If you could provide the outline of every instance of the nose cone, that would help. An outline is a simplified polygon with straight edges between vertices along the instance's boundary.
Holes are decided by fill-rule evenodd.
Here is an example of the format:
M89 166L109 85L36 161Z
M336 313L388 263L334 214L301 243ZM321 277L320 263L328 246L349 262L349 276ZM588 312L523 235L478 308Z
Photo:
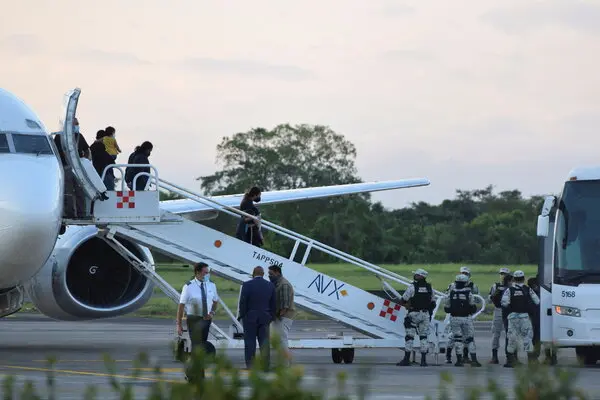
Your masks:
M57 159L52 156L43 156L12 154L1 154L0 159L0 192L0 287L7 287L19 284L31 278L44 264L52 252L61 225L62 207L62 171Z

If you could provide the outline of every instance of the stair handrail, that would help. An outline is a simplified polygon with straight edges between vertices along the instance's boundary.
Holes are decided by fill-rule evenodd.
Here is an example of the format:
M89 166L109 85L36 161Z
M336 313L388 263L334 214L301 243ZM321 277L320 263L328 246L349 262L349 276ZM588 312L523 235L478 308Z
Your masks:
M305 244L323 251L329 254L343 259L354 264L357 263L367 265L356 265L362 267L368 267L369 270L375 269L377 273L383 274L396 279L409 286L411 283L407 278L351 255L334 248L308 237L268 221L261 219L237 209L220 203L212 199L198 194L162 179L159 181L180 190L173 190L177 193L182 194L178 191L184 191L184 196L194 201L205 204L210 207L217 210L221 209L230 215L243 216L248 217L256 221L260 221L261 225L266 227L270 230L292 239L294 239ZM213 205L205 203L212 203L217 205L217 208Z
M157 185L170 186L176 190L171 190L165 187L166 190L172 191L194 201L204 204L214 209L222 210L230 215L247 217L259 222L270 230L301 242L316 249L368 270L376 274L387 278L408 286L412 284L410 280L403 276L346 253L320 242L268 221L260 219L250 214L232 207L222 204L215 200L191 191L171 182L165 180L160 178ZM435 296L446 296L443 292L438 291L434 289Z

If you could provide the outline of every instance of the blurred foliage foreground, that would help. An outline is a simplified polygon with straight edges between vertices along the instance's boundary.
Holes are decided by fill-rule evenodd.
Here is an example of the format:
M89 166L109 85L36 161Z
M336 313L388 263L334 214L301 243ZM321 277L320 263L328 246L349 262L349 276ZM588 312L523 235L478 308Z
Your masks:
M141 369L152 369L154 380L145 396L147 400L180 399L235 400L239 399L290 400L305 399L316 400L328 398L343 400L353 398L364 399L369 397L368 383L370 376L368 367L356 371L355 393L349 395L346 383L348 378L343 372L337 374L337 385L332 384L324 371L319 373L325 384L318 386L338 392L333 394L320 392L303 385L303 371L301 366L286 367L284 354L273 340L272 362L270 370L267 374L258 350L254 365L245 379L240 369L234 367L230 360L222 354L207 354L198 349L184 361L188 377L197 377L175 382L163 376L159 365L154 365L143 352L136 359L134 372L126 383L119 382L116 376L114 362L109 356L105 356L105 364L109 373L109 382L119 399L140 399L135 392ZM512 390L495 380L489 372L486 385L474 386L459 390L453 387L453 376L447 372L441 373L437 399L481 399L486 398L527 400L592 399L577 387L575 371L540 364L524 365L515 367L515 383ZM37 388L32 381L26 381L22 387L17 388L15 376L4 377L2 399L60 399L54 373L48 372L45 387ZM90 385L82 394L82 398L89 400L98 398L96 386ZM56 360L48 359L51 371ZM402 386L398 386L398 393L402 394ZM469 383L478 381L468 377ZM203 371L207 372L202 379Z

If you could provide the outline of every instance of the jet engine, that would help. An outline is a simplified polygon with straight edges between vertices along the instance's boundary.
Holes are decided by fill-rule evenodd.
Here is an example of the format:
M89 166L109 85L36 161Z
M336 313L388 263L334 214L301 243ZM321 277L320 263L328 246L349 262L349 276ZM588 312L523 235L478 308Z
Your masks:
M151 298L154 285L102 239L97 236L97 228L93 226L68 226L64 234L58 237L54 251L40 271L24 286L27 294L38 310L46 316L59 320L90 320L117 316L134 312L145 304ZM119 238L120 242L140 259L153 265L153 259L149 249Z

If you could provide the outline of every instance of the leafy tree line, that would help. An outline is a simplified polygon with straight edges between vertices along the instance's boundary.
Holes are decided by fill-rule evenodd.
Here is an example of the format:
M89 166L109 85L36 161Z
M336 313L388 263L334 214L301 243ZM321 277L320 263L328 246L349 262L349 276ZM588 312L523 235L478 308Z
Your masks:
M456 262L490 264L516 264L537 263L538 253L536 233L536 219L543 202L543 196L524 198L518 189L496 193L491 185L478 190L457 190L454 199L447 199L437 206L420 201L402 209L388 210L380 202L373 202L368 194L260 206L263 218L374 263L439 263ZM270 130L258 128L224 138L217 148L217 161L221 169L211 175L199 177L202 189L208 195L241 193L256 184L265 191L362 182L355 168L356 147L341 135L324 126L281 124ZM294 244L291 240L267 231L265 235L265 248L282 255L290 255ZM231 216L221 215L215 220L205 222L210 226L234 235L236 222ZM309 259L313 262L334 262L326 254L314 252Z

